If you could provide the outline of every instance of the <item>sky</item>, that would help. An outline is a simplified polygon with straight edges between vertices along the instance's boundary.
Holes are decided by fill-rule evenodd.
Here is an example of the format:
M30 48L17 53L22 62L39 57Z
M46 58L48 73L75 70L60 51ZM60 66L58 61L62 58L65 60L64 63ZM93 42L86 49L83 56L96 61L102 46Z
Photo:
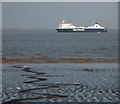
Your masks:
M78 26L84 26L91 25L95 22L97 22L101 24L102 25L106 26L111 29L117 29L118 27L118 3L116 2L70 2L46 2L3 2L2 5L2 27L5 28L36 28L51 29L55 29L58 25L59 22L63 19L64 19L68 22L70 22Z
M3 2L118 2L120 0L0 0Z
M2 3L0 1L0 29L2 29ZM0 30L0 34L3 34L1 32Z

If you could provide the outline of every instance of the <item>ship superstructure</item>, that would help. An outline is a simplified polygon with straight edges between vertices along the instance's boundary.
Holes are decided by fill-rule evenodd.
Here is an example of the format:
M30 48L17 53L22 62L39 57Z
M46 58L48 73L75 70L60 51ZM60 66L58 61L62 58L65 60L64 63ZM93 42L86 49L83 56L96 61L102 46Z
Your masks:
M93 25L89 26L76 26L71 23L64 22L66 21L64 19L59 25L59 26L56 30L59 32L107 32L107 28L104 26L102 26L98 23L94 23Z

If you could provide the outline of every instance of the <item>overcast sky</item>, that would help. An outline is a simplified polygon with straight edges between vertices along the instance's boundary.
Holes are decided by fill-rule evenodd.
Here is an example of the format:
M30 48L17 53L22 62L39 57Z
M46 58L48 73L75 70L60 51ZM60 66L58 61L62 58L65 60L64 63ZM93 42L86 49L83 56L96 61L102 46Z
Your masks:
M3 2L118 2L120 0L0 0Z
M57 27L59 22L63 19L64 19L69 22L71 22L76 25L83 26L90 25L94 23L95 22L97 22L108 27L109 28L116 29L118 26L118 3L116 2L97 2L88 2L84 3L82 2L76 3L78 2L72 3L60 3L48 2L44 3L40 2L23 2L19 3L11 2L4 2L2 5L2 10L3 16L2 20L3 24L3 28L40 28L53 29Z

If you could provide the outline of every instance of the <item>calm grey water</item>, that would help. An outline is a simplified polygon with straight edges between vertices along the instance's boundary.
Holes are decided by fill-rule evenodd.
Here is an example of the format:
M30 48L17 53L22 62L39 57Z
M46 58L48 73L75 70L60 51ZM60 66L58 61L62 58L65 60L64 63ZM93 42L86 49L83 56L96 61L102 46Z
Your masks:
M55 30L30 29L7 29L8 30L3 30L3 58L12 58L27 57L35 55L39 55L48 56L49 58L68 57L88 57L86 58L93 57L117 57L118 39L118 37L117 30L108 30L108 32L106 33L99 33L101 34L93 33L59 33Z

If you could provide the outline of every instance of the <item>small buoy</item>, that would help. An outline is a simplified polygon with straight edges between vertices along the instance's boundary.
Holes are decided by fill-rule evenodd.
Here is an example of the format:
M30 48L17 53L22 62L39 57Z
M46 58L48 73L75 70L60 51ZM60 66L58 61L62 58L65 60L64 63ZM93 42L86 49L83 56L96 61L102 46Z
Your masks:
M99 34L100 34L99 30L98 33Z

